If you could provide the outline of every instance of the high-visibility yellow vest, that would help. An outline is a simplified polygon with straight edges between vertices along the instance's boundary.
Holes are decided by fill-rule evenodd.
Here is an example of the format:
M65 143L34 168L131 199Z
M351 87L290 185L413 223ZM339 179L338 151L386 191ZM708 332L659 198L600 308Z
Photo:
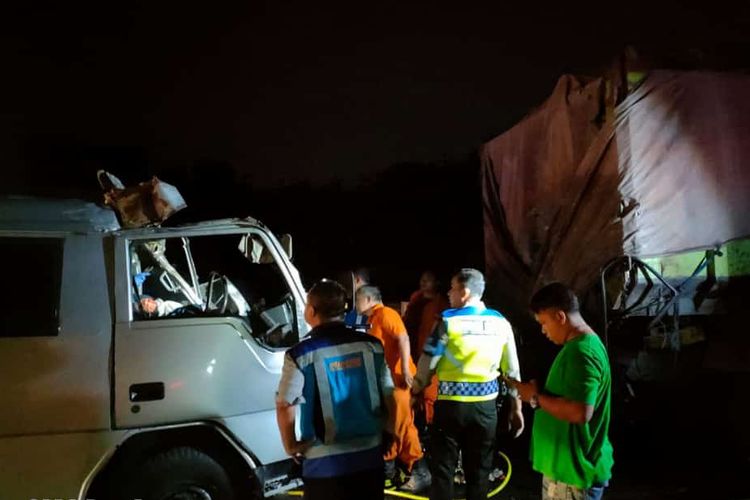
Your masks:
M441 356L436 368L439 385L438 399L468 402L485 401L495 399L499 391L498 377L501 371L507 375L516 378L520 376L513 332L510 323L498 312L487 308L482 305L446 310L442 316L442 330L436 337L435 345L425 349L435 356Z

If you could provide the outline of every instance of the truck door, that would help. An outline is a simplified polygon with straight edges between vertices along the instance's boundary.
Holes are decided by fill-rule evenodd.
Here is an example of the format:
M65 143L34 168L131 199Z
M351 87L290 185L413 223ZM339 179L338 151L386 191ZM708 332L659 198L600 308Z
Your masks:
M262 231L238 231L228 234L170 234L166 237L129 237L125 234L117 241L117 317L115 331L115 424L119 428L211 420L219 421L242 434L248 420L252 420L254 434L263 436L261 444L245 443L262 462L285 459L275 420L275 394L286 348L296 343L305 331L301 313L303 302L301 289L285 267L277 243ZM259 245L264 258L255 262L247 259L243 251L249 234Z

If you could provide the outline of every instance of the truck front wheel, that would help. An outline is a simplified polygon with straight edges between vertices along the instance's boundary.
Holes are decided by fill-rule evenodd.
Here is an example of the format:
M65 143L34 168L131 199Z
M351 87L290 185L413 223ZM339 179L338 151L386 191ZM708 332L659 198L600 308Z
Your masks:
M140 499L145 500L235 500L235 495L230 477L222 465L206 453L191 447L177 447L162 452L147 459L142 463L129 468L117 481L118 493L116 497L122 500Z

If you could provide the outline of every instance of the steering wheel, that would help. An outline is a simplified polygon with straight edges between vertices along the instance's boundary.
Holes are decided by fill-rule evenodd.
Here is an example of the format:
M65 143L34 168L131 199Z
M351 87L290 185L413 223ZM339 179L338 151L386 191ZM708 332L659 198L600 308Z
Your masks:
M216 311L221 315L225 314L228 304L229 295L228 290L228 281L226 277L214 271L209 274L206 298L206 312L212 311Z

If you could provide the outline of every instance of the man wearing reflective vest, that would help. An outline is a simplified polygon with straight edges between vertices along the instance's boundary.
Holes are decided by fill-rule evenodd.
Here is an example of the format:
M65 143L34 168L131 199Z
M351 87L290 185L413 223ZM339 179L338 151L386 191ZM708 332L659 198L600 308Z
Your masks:
M305 499L346 500L354 498L369 500L383 499L384 464L382 446L383 432L393 433L393 383L382 345L377 339L353 331L345 326L343 320L347 294L339 283L324 280L313 286L308 295L304 318L313 328L308 337L287 351L276 399L277 420L284 448L295 460L302 460ZM298 405L300 416L300 440L295 434Z
M432 484L430 498L436 500L453 498L453 480L459 453L461 451L466 480L466 500L483 500L487 497L497 423L496 399L499 392L498 377L503 374L512 378L521 374L511 325L499 312L486 308L481 300L485 286L484 276L477 269L463 268L453 277L448 295L452 309L445 311L437 327L427 342L418 363L418 370L411 393L418 395L429 382L433 373L437 373L439 387L431 436L432 462ZM510 417L515 436L519 436L524 426L520 401L514 393Z

